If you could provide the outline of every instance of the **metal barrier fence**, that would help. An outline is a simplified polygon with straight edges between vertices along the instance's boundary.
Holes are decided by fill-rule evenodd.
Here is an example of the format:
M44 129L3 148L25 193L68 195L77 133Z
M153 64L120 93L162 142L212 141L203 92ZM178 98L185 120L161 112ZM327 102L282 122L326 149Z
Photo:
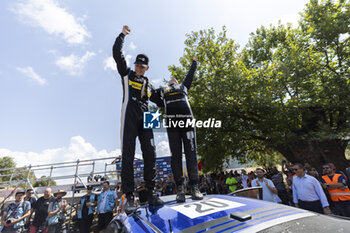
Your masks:
M88 182L84 182L82 178L87 177L93 180L96 175L102 175L105 177L111 177L115 176L115 181L111 183L117 183L120 175L115 168L111 170L107 170L109 166L115 166L112 161L115 161L116 157L106 157L104 158L90 159L53 163L49 164L33 165L22 167L0 169L0 173L0 177L6 177L10 176L8 180L2 181L0 182L0 186L4 186L4 190L0 190L0 197L4 198L0 205L2 211L6 202L16 191L20 187L26 189L30 188L34 190L34 193L37 198L39 193L43 193L47 187L51 187L53 191L57 191L58 189L62 189L68 192L71 191L72 193L70 204L71 207L68 216L68 228L69 230L72 223L72 215L75 207L79 202L75 203L75 193L86 188ZM54 177L53 172L59 169L68 169L73 171L75 173L55 176ZM74 180L70 184L51 186L50 181L57 181L68 180L67 179ZM39 181L48 181L48 186L37 188L32 187L34 183ZM34 178L30 176L39 171L40 173L47 171L47 176L40 178ZM104 170L96 171L96 162L99 161L105 162L104 166ZM91 165L91 172L87 173L80 173L78 168L87 167ZM89 183L89 185L100 186L102 183L97 181ZM25 179L13 179L18 175L25 175ZM1 173L10 171L9 174L1 174Z

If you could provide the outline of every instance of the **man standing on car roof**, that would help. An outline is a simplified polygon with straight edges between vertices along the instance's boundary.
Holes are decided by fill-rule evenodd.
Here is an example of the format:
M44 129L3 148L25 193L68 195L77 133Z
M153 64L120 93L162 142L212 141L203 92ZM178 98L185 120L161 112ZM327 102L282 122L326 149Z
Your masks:
M148 110L148 100L151 96L151 87L147 77L143 76L149 67L149 58L144 54L137 55L135 62L135 71L131 70L127 65L125 58L122 52L123 45L125 36L131 32L129 26L123 26L122 33L117 37L113 47L113 56L117 64L118 71L122 78L123 92L123 100L121 116L121 136L122 166L121 176L122 184L122 191L126 194L127 202L125 209L127 214L136 210L134 202L134 177L133 164L135 152L135 142L137 135L139 138L144 164L144 175L145 185L148 192L148 203L151 205L162 205L163 203L156 194L154 190L156 174L155 166L156 158L154 139L152 129L143 129L143 113Z
M167 131L171 156L171 167L173 172L177 190L176 202L186 202L183 184L182 151L184 150L189 179L189 183L191 187L191 194L193 199L198 200L203 199L203 195L200 193L199 186L197 159L197 152L195 128L191 126L186 126L188 121L194 119L187 95L193 81L194 74L197 67L198 58L194 57L190 68L183 82L179 83L176 78L172 77L171 80L162 87L154 91L155 93L151 101L156 103L160 107L165 107L166 118L168 126ZM177 122L176 127L169 127L171 121ZM184 127L179 126L183 123Z

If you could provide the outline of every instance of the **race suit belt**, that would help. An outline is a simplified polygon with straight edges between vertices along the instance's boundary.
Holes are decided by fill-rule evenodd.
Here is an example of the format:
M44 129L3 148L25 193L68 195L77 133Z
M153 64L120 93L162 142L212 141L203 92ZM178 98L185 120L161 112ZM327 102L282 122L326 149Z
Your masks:
M182 98L180 99L168 100L167 99L166 104L168 104L176 102L180 102L184 101L185 103L186 99L187 98Z

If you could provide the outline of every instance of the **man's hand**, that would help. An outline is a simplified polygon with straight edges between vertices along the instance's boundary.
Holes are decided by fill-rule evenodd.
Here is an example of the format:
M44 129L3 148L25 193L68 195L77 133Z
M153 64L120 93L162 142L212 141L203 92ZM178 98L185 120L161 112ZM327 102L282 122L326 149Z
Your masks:
M257 186L261 186L259 181L257 179L256 184L257 182Z
M7 224L5 221L4 226L9 227L13 226L16 222L13 221L15 220L11 221L11 223Z
M130 29L129 26L125 25L124 24L122 31L122 32L124 35L128 35L130 33Z
M328 207L324 207L324 214L328 215L331 214L330 208L327 206Z
M268 182L265 178L264 181L264 182L266 186L268 186Z

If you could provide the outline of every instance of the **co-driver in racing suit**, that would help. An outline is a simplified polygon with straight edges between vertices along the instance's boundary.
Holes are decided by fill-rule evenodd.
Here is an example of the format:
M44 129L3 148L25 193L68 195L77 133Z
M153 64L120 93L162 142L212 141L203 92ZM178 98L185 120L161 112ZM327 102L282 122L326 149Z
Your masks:
M192 83L197 64L198 59L194 58L190 69L183 83L179 84L177 80L173 78L166 84L162 88L155 90L155 94L151 100L155 102L160 107L164 106L166 115L167 129L169 143L171 154L171 166L177 188L177 193L176 202L185 202L185 196L183 186L183 180L182 173L183 175L182 162L182 147L184 150L188 174L190 182L192 198L196 200L200 200L204 198L200 192L198 186L198 173L196 149L195 129L193 127L186 125L187 121L191 121L193 117L192 111L187 96L187 92ZM184 121L184 127L179 127L179 122ZM162 101L157 100L159 97ZM174 122L177 126L173 126ZM158 94L160 91L160 97Z

